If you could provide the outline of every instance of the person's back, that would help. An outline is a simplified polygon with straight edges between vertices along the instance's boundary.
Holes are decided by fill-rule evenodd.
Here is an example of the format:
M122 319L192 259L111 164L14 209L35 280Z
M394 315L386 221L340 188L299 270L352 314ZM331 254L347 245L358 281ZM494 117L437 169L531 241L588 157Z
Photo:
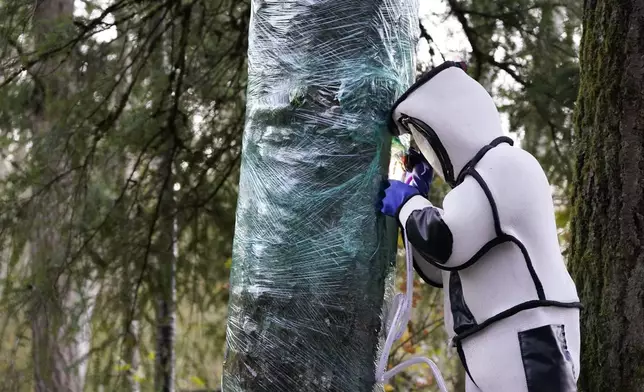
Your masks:
M461 280L468 283L469 288L464 286L465 295L472 293L471 307L478 309L482 312L476 319L486 319L521 303L536 300L546 300L564 302L579 302L576 288L566 269L559 247L550 187L540 165L528 152L502 143L488 152L474 168L483 182L483 186L471 175L445 197L443 204L446 211L455 211L459 214L478 214L477 219L489 219L488 231L495 231L493 204L496 208L501 235L494 235L494 246L475 263L461 272ZM487 244L484 239L492 235L471 239L479 242L482 250ZM459 259L458 249L454 249L452 258ZM468 216L457 220L467 224ZM462 265L469 260L462 259L455 262ZM484 187L488 189L491 201L487 198Z
M483 184L470 175L444 199L444 210L453 210L450 205L465 206L469 210L479 209L490 215L500 230L494 238L494 245L474 263L458 272L460 288L449 287L453 277L446 278L444 285L451 320L449 336L462 335L455 341L462 346L462 354L467 362L481 364L469 367L471 376L482 391L532 391L527 384L528 364L512 359L523 357L520 345L530 346L529 338L535 334L552 333L552 337L559 339L562 357L570 359L569 368L571 376L567 382L563 373L561 383L569 386L578 379L580 344L578 297L575 285L566 268L559 249L550 187L540 165L528 152L502 143L488 152L474 168ZM454 320L469 320L474 322L469 325L454 325ZM558 325L549 331L534 329L552 324ZM555 375L547 375L548 383L558 381ZM558 390L555 386L547 383L547 389L532 390ZM539 335L538 343L545 339ZM489 229L496 231L493 223Z

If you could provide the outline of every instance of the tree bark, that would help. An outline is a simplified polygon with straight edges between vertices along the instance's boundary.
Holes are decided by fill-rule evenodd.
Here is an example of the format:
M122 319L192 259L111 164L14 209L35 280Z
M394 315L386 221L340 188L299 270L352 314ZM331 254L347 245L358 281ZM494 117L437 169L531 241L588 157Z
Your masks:
M378 195L388 168L390 141L385 125L391 105L413 81L415 70L413 59L419 24L415 0L337 0L320 2L287 0L283 1L254 1L249 38L249 89L234 250L223 388L225 392L324 391L371 392L375 386L375 366L381 330L381 316L386 276L394 260L396 226L377 212Z
M157 330L156 334L157 344L155 363L155 391L162 392L174 392L175 362L175 353L174 349L175 341L176 306L176 263L177 255L176 222L176 207L174 197L172 168L174 159L174 149L170 148L162 160L160 173L162 186L159 210L160 214L158 225L158 241L157 246L159 254L156 260L157 280L158 287L156 317Z
M64 146L66 128L57 106L73 88L68 67L61 61L61 57L51 53L42 56L42 60L31 69L36 88L33 100L32 131L35 139L33 150L34 161L40 170L40 187L50 184L40 195L35 195L32 201L31 220L33 224L29 246L30 261L33 273L33 306L31 310L32 342L32 354L35 391L40 392L64 391L69 392L82 392L84 387L90 343L91 328L90 324L94 303L93 287L90 281L73 275L69 262L70 229L72 220L73 175L68 173L71 165ZM52 37L71 26L73 11L73 0L37 0L35 4L33 19L34 43L39 53L49 52L52 47Z
M644 7L643 1L586 0L584 10L584 29L581 52L581 83L576 116L577 164L572 202L573 208L571 254L569 264L585 307L582 313L582 349L580 389L586 392L629 391L644 391L644 243L642 239L644 224Z
M154 61L161 65L162 69L167 70L168 80L167 96L161 97L161 106L167 101L169 108L167 118L163 127L167 146L161 156L159 171L161 190L158 206L159 215L157 248L159 252L156 263L158 291L156 315L157 331L156 335L157 345L155 367L155 391L164 392L175 392L175 356L176 294L176 274L178 254L178 233L177 204L174 191L175 177L173 172L177 150L177 139L184 124L177 119L183 90L183 82L185 67L187 39L190 25L191 5L180 6L178 2L173 10L178 13L174 18L179 38L175 39L173 33L167 34L161 38L166 43Z

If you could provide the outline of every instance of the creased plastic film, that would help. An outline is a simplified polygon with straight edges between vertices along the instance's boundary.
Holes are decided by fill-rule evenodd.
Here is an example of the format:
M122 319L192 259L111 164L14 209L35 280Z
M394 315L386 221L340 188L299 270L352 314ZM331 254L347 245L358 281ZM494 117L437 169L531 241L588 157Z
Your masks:
M254 0L249 37L249 76L247 112L239 190L223 383L223 392L288 391L372 391L381 387L375 386L375 367L381 343L386 284L390 281L395 252L395 222L380 215L376 206L389 163L390 139L386 127L388 112L395 100L412 84L415 73L414 53L418 34L418 13L416 0Z

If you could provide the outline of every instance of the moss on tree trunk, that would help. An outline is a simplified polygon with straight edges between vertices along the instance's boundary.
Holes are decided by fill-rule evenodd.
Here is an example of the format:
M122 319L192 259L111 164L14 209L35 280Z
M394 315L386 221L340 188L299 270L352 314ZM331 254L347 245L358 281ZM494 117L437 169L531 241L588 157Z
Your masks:
M584 30L581 53L581 83L576 118L577 161L573 197L572 241L570 266L586 309L582 313L582 372L579 389L586 392L629 391L644 391L644 199L644 1L586 0L584 12Z

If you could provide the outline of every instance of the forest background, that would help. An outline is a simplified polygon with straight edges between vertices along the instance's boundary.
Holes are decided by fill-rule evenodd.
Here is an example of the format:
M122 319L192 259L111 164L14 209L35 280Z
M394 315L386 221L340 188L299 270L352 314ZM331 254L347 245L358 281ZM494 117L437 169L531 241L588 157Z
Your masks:
M244 123L247 54L250 5L248 0L139 1L135 0L0 0L0 378L2 391L46 391L56 385L70 391L152 391L168 383L180 391L217 390L221 377L242 131ZM579 44L581 39L582 9L581 0L421 0L418 74L446 59L466 59L470 74L490 90L501 109L507 133L538 158L552 184L562 250L568 256L570 244L570 195L575 161L573 114L579 88ZM416 280L414 318L391 360L395 362L415 353L433 357L443 369L455 391L463 391L463 374L442 330L442 300L439 292ZM407 391L435 390L429 371L422 367L398 376L386 390ZM431 193L437 203L447 189L439 180Z

